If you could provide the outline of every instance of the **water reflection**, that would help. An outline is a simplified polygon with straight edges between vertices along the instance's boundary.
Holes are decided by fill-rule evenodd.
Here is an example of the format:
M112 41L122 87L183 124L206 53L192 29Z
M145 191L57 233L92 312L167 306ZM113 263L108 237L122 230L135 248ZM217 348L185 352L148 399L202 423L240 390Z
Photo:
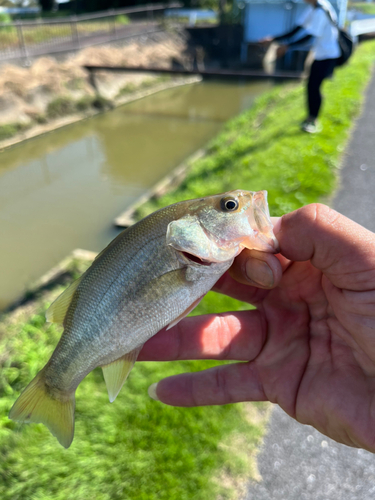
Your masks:
M26 142L0 153L0 285L0 308L4 307L24 291L28 284L39 277L74 249L79 247L99 251L116 234L111 225L113 219L185 158L203 145L218 132L223 122L248 106L264 88L264 84L239 85L216 83L203 83L162 92L107 113L75 124Z

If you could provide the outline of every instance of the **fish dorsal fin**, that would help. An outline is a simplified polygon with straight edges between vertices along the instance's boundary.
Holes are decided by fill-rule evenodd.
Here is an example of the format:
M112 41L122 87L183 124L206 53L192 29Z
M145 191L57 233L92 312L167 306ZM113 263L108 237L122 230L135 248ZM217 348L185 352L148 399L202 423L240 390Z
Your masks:
M65 317L70 304L72 300L74 294L77 288L81 281L82 277L80 277L71 284L51 305L46 312L46 318L48 322L55 323L63 323Z
M195 300L186 310L170 323L166 329L167 330L168 330L177 324L184 318L199 304L203 297L203 296Z
M103 373L108 393L109 399L111 403L115 400L134 365L134 364L143 345L141 345L113 362L102 366Z

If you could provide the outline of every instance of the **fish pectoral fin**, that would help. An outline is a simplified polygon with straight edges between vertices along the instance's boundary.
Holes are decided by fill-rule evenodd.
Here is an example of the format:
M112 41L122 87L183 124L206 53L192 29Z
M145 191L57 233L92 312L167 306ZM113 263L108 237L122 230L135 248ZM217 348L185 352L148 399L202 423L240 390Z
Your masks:
M109 364L102 366L103 374L107 389L110 403L112 403L116 398L119 393L129 374L134 365L139 353L143 346L143 343L142 345L133 350Z
M42 423L48 427L51 432L65 448L69 447L73 439L74 431L74 421L75 399L74 391L70 393L61 394L53 393L49 387L44 383L43 369L30 383L21 394L11 409L9 414L9 418L15 421L26 423Z
M186 310L170 323L166 329L167 330L171 329L171 328L177 324L184 318L199 304L203 297L203 296L195 300Z
M70 305L74 294L81 281L82 277L80 277L71 284L51 305L46 312L45 316L48 322L55 323L63 323L65 317L68 309Z

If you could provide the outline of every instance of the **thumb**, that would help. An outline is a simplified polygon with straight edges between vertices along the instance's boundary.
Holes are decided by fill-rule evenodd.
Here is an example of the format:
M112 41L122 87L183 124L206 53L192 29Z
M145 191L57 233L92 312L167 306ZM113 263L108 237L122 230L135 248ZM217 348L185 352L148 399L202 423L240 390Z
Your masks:
M323 272L336 287L354 290L368 290L374 288L375 280L375 234L328 207L321 204L312 204L285 215L278 220L274 228L274 232L280 244L280 253L290 260L297 261L305 261L310 260L314 267Z

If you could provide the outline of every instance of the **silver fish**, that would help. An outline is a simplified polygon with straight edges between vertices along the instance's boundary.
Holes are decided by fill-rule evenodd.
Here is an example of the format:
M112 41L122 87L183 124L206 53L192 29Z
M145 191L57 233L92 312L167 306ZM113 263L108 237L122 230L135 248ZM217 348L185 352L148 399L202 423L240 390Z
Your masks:
M9 417L15 421L44 423L63 446L68 448L73 440L74 428L75 391L82 379L97 366L102 367L110 401L114 401L134 364L144 343L163 328L175 325L193 309L231 265L235 257L245 248L275 253L278 247L269 216L266 191L254 192L238 190L205 198L180 202L155 212L120 234L99 254L89 269L77 280L51 305L46 314L47 321L64 324L63 335L49 361L22 393L10 411Z

